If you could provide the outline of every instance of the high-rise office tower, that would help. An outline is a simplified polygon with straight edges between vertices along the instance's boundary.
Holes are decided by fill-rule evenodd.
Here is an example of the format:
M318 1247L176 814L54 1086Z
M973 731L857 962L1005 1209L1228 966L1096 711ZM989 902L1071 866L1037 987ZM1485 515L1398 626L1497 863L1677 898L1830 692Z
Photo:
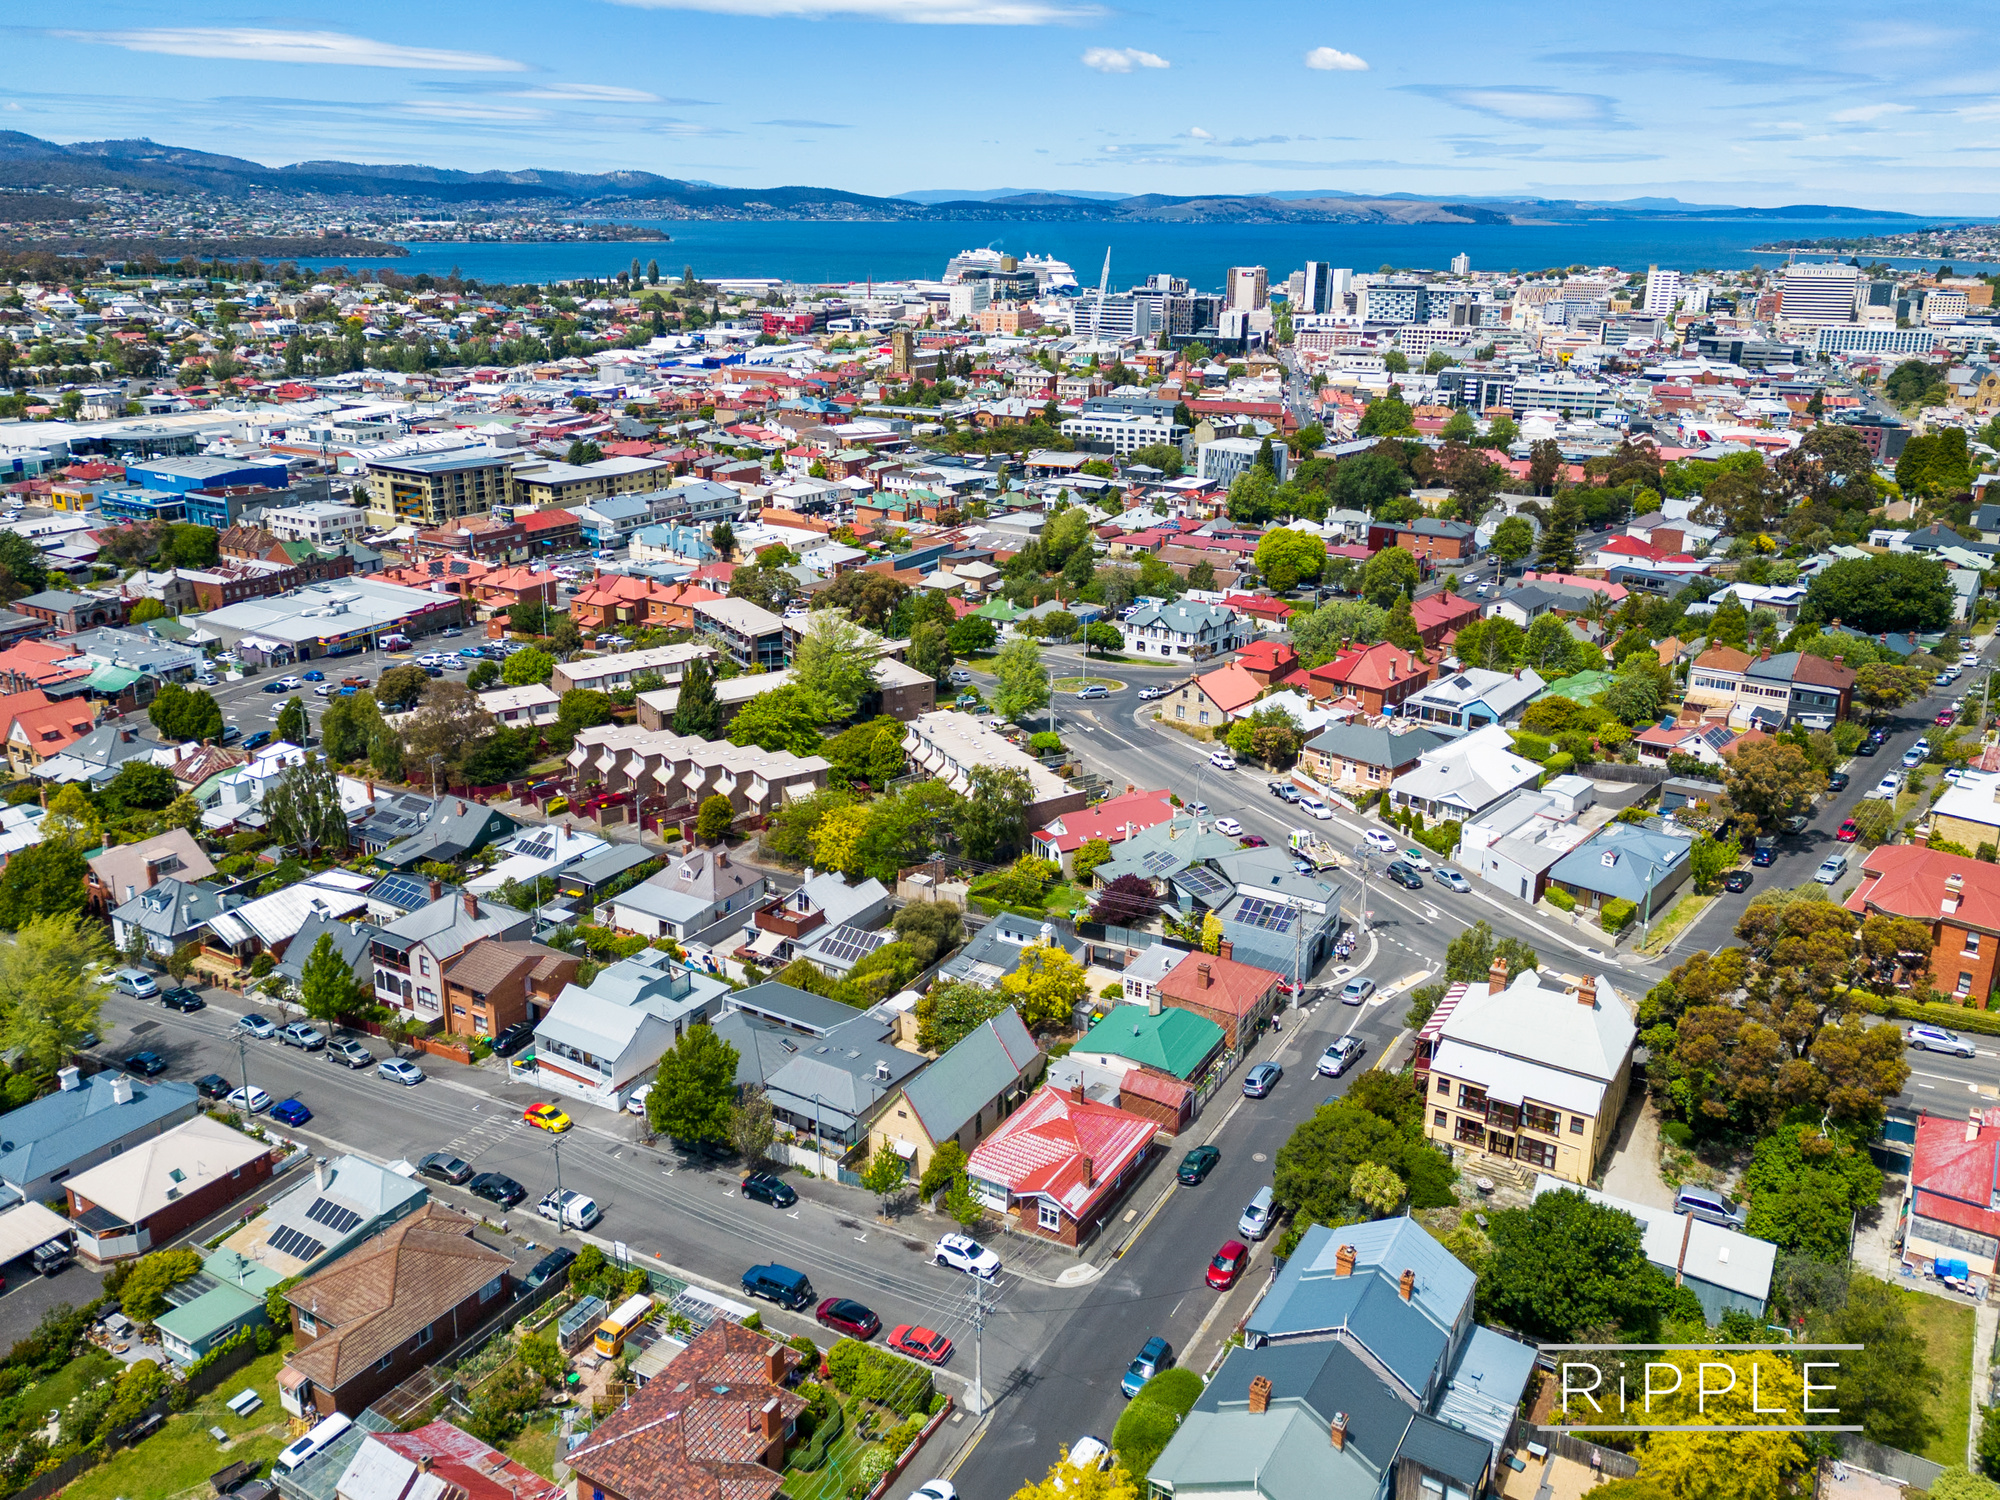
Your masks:
M1670 316L1681 297L1684 282L1681 273L1674 270L1662 270L1656 266L1649 266L1642 312L1652 316Z
M1303 269L1303 287L1297 310L1306 313L1325 313L1330 308L1332 268L1326 262L1308 261Z
M1784 269L1778 315L1786 322L1825 325L1852 323L1866 282L1860 267L1835 262L1790 265Z
M1230 309L1249 311L1265 307L1268 302L1268 272L1264 266L1231 267L1226 275Z
M1450 265L1450 270L1453 275L1462 276L1469 274L1471 269L1471 263L1469 254L1462 252L1452 258Z

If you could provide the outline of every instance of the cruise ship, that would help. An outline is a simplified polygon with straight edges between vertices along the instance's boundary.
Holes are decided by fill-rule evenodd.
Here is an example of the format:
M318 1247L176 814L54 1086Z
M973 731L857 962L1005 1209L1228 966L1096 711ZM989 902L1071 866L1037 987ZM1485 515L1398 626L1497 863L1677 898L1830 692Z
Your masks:
M957 284L966 270L975 268L990 271L1001 271L1003 259L1014 258L1018 269L1035 274L1038 292L1076 290L1078 285L1073 269L1068 263L1047 256L1006 257L999 249L977 248L958 253L947 263L942 280L947 284Z

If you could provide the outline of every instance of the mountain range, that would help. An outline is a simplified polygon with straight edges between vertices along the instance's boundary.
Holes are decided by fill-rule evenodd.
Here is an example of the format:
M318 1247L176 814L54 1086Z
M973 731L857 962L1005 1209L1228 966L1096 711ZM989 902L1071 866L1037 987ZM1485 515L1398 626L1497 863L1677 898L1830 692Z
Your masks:
M408 203L505 205L667 217L1249 223L1333 222L1526 224L1612 219L1737 218L1765 220L1826 219L1908 221L1917 215L1823 204L1755 208L1649 199L1603 202L1538 198L1439 197L1403 193L1367 195L1332 188L1237 195L1119 195L1038 189L924 190L887 198L815 186L735 188L635 171L584 173L543 169L473 172L419 165L372 165L322 159L273 168L247 159L160 144L144 139L59 144L17 132L0 132L0 189L71 190L96 187L238 196L250 191L398 199Z

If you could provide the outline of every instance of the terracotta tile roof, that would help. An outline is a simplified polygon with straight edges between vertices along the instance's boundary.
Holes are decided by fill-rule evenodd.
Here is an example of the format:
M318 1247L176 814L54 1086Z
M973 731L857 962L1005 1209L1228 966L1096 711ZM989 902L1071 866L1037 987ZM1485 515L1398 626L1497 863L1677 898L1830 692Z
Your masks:
M36 754L45 757L55 755L91 732L94 720L90 706L79 700L26 710L15 715L8 733L10 739L32 748Z
M477 1222L435 1203L428 1203L328 1268L299 1282L288 1294L290 1304L316 1320L326 1332L291 1357L288 1366L327 1390L336 1390L509 1269L513 1258L472 1238Z
M484 993L493 991L524 971L531 977L546 977L569 956L535 942L485 939L475 943L442 967L447 981L460 987Z
M1913 1214L1991 1236L2000 1236L2000 1212L1991 1207L2000 1188L2000 1123L2000 1109L1976 1112L1980 1123L1968 1141L1969 1119L1923 1114L1918 1122L1912 1162Z
M1225 1011L1241 1019L1284 978L1278 973L1217 955L1190 952L1156 986L1163 996L1209 1009ZM1205 988L1202 983L1204 968L1210 981Z
M1413 654L1388 642L1352 645L1324 665L1313 669L1310 675L1322 681L1380 689L1384 689L1413 676L1428 678L1430 667L1417 661Z
M1695 661L1695 667L1716 671L1739 674L1745 671L1753 660L1749 653L1724 645L1710 645Z
M1196 679L1204 694L1226 713L1234 713L1255 701L1264 690L1264 685L1240 664L1232 663Z
M2000 867L1970 858L1934 851L1918 845L1886 845L1870 851L1862 861L1863 880L1846 902L1847 909L1861 914L1871 910L1909 918L1929 925L1945 918L1960 926L2000 932ZM1956 893L1946 883L1952 875L1960 878ZM1955 894L1956 908L1947 915L1945 905Z
M617 1493L626 1500L771 1500L782 1484L782 1476L762 1463L773 1439L806 1408L806 1402L782 1385L798 1356L787 1347L723 1320L712 1324L629 1401L598 1426L566 1462L588 1485Z
M1120 1174L1143 1154L1156 1128L1152 1120L1043 1086L975 1148L969 1163L973 1177L1002 1185L1015 1196L1041 1196L1053 1201L1074 1219L1086 1216L1094 1203L1107 1194Z

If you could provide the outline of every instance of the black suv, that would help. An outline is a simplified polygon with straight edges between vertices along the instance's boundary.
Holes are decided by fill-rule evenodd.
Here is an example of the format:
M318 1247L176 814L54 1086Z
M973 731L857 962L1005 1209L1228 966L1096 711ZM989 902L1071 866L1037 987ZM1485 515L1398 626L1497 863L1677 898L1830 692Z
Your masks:
M773 1205L782 1209L792 1207L798 1200L797 1192L775 1174L767 1172L758 1172L746 1176L741 1182L741 1191L745 1197Z
M130 1070L146 1077L153 1077L166 1070L168 1066L167 1061L154 1051L142 1051L125 1059L125 1066Z
M559 1247L545 1256L532 1267L523 1280L524 1291L535 1291L552 1279L564 1273L577 1258L576 1252L565 1247Z
M530 1021L522 1021L504 1029L494 1038L493 1049L495 1054L502 1057L509 1057L520 1051L533 1040L536 1025Z
M201 1097L211 1100L224 1100L232 1090L232 1084L221 1075L210 1073L194 1080L194 1086Z
M186 1014L205 1008L206 1003L199 993L191 988L182 986L166 989L161 996L161 1001L164 1006Z

